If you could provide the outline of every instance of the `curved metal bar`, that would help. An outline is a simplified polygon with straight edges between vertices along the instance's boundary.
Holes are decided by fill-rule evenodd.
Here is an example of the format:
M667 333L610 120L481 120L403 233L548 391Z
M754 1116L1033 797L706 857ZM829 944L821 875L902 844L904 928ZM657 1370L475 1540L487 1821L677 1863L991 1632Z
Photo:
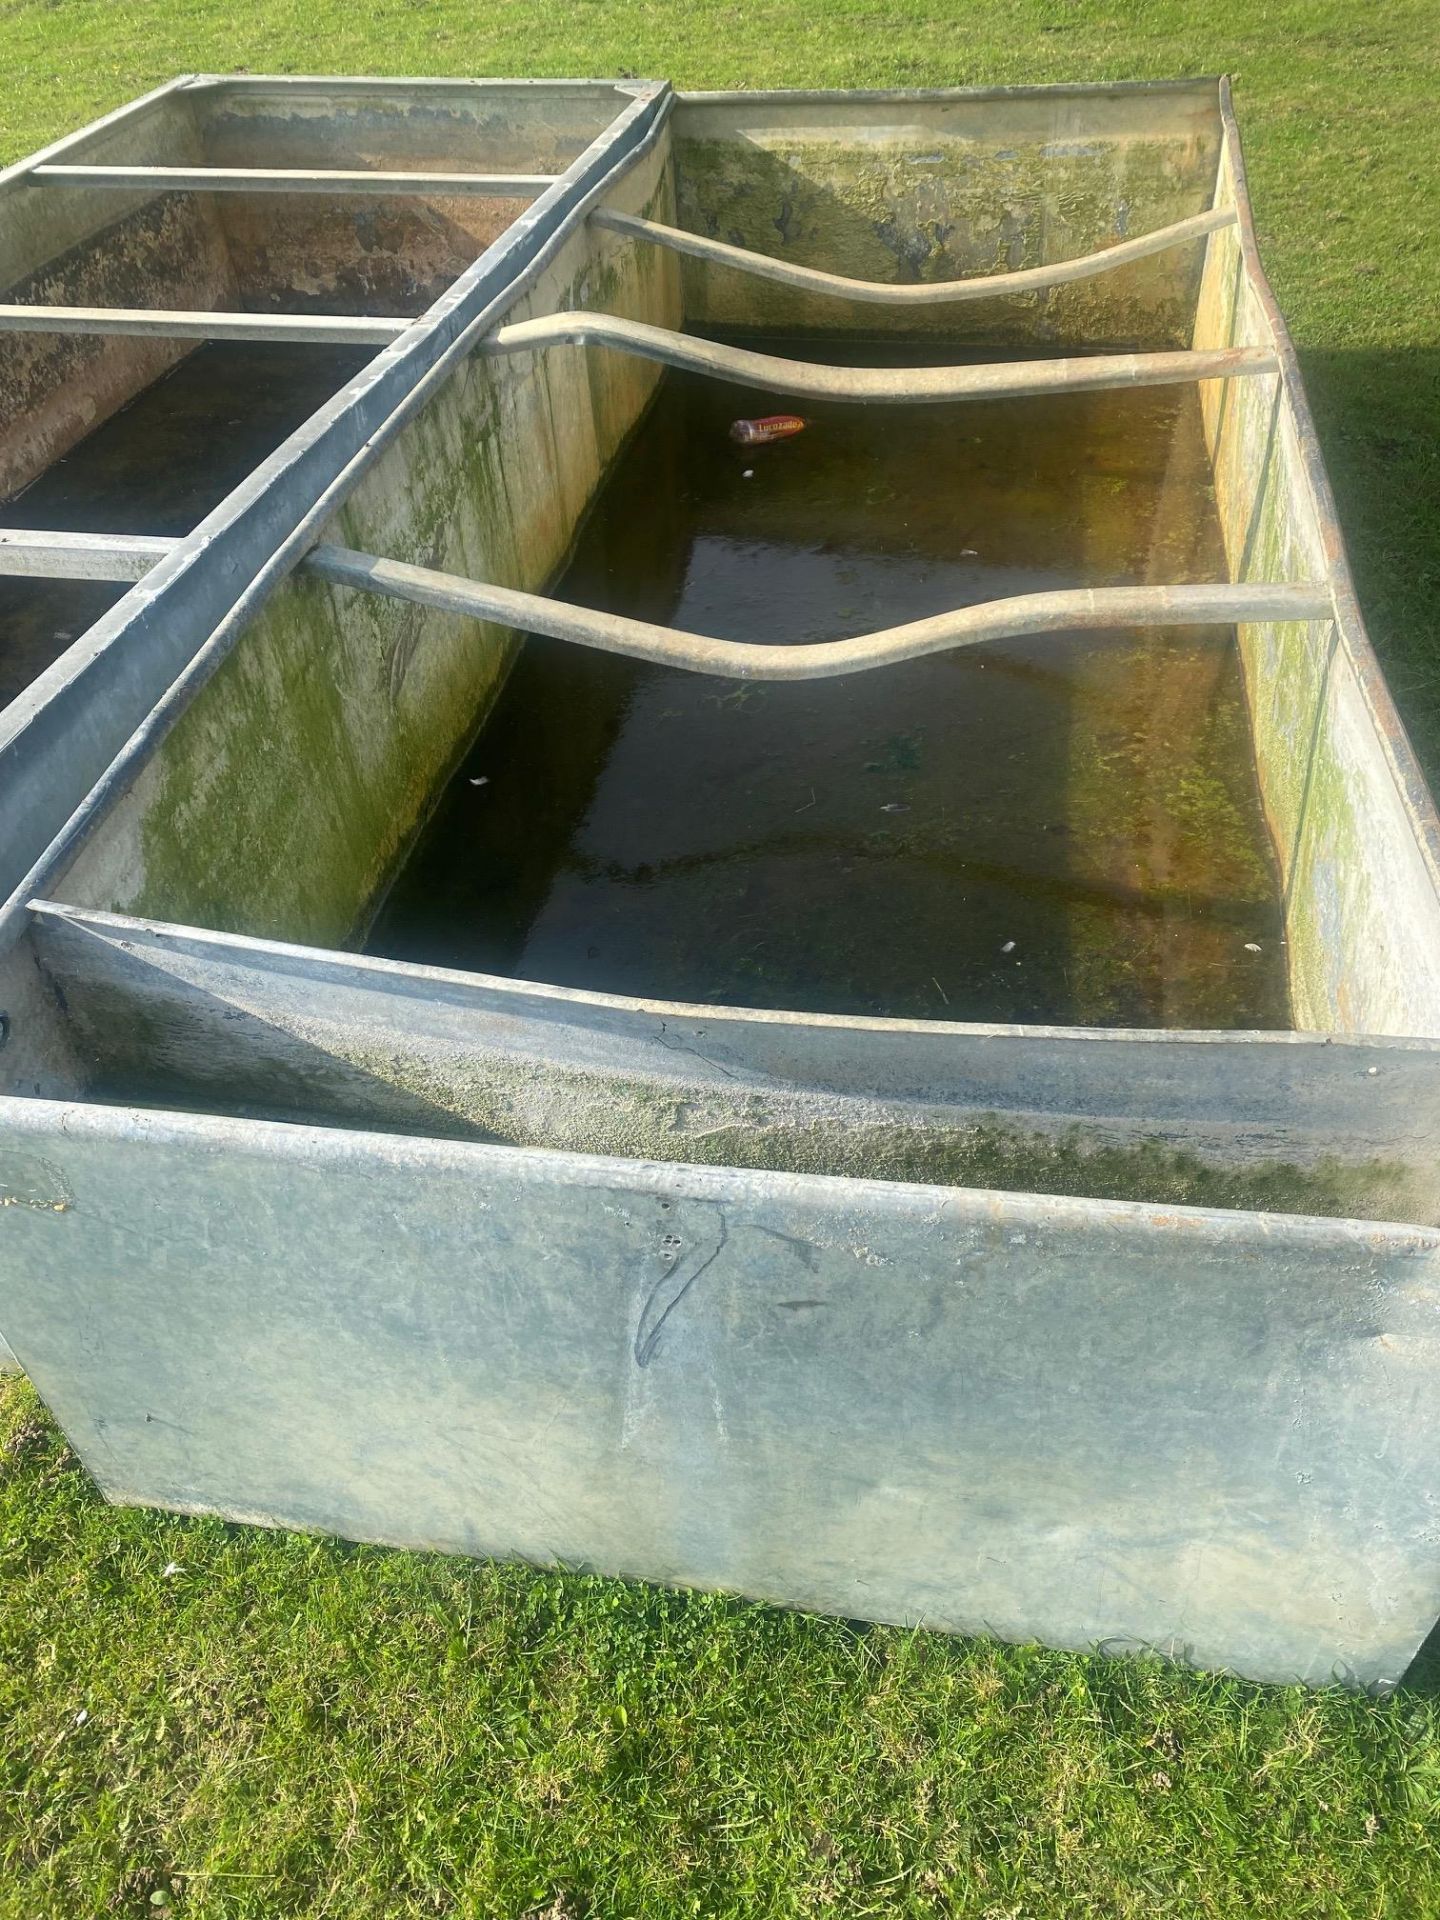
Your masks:
M797 645L736 642L694 634L324 544L307 555L306 568L331 582L689 671L741 679L789 681L835 677L999 639L1080 629L1327 620L1334 616L1328 587L1305 584L1216 584L1073 589L1030 594L977 605L844 640Z
M485 354L531 352L566 344L600 345L741 385L757 387L799 398L861 403L881 401L935 403L967 399L1000 398L1044 393L1148 386L1275 372L1278 362L1269 347L1099 355L1026 362L910 368L841 367L790 360L707 340L609 314L575 311L549 315L499 328L477 349Z
M1217 207L1091 254L1056 263L973 278L909 284L899 284L853 279L780 259L684 230L605 208L596 209L589 218L594 225L808 293L904 308L934 306L1027 293L1079 281L1193 241L1236 221L1234 207Z

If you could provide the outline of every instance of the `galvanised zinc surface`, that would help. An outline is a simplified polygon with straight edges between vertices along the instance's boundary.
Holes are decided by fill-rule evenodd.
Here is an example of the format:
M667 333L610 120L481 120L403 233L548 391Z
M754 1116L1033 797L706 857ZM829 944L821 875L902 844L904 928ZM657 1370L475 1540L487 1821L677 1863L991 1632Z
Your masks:
M844 1612L1087 1644L1147 1645L1266 1677L1394 1679L1435 1614L1433 1356L1437 1235L1425 1229L1152 1208L544 1154L308 1128L9 1100L3 1104L7 1253L0 1314L85 1457L112 1495L468 1551L503 1551L744 1590Z
M7 1257L0 1283L0 1316L81 1455L109 1496L397 1543L716 1586L829 1612L1080 1646L1144 1647L1263 1678L1379 1684L1398 1678L1432 1622L1440 1579L1439 1235L1435 1231L632 1162L254 1122L10 1100L0 1103Z
M33 945L99 1089L138 1102L602 1154L975 1187L992 1187L1440 1225L1440 1046L1431 1042L1295 1034L1019 1027L791 1013L637 1000L192 929L35 902Z

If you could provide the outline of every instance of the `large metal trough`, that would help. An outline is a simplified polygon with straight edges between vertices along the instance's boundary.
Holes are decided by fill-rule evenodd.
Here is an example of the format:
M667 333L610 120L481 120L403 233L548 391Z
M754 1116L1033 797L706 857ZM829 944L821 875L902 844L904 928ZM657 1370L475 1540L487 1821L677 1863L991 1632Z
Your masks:
M395 1543L702 1584L865 1618L1162 1653L1267 1679L1394 1682L1440 1612L1440 936L1436 817L1366 638L1293 351L1260 267L1224 82L911 94L677 95L657 84L188 79L0 175L0 489L15 493L202 339L348 343L374 356L187 535L10 525L0 535L3 571L133 584L0 715L1 1329L108 1497ZM734 676L882 673L894 659L1010 633L1203 620L1238 625L1261 794L1282 878L1293 1032L995 1027L663 1003L377 960L349 951L499 689L525 630ZM562 606L545 593L666 364L868 404L1198 380L1229 578L1047 593L812 649L723 643ZM934 339L933 370L836 369L836 340L891 331ZM698 336L738 328L814 332L827 364L795 365ZM996 348L995 363L953 365L955 346Z

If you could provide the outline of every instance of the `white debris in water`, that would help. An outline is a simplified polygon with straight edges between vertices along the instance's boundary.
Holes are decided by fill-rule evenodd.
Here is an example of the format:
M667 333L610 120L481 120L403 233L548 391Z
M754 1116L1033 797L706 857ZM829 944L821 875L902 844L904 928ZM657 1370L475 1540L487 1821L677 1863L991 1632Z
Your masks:
M477 776L469 779L468 783L474 787L481 787L489 783L489 776Z
M1247 952L1258 953L1262 951L1261 944L1254 942L1245 942L1245 949Z
M1008 954L1015 950L1017 942L1012 939L1003 944L1001 950L1002 954Z
M755 470L751 469L743 470L742 477L747 480L753 478Z

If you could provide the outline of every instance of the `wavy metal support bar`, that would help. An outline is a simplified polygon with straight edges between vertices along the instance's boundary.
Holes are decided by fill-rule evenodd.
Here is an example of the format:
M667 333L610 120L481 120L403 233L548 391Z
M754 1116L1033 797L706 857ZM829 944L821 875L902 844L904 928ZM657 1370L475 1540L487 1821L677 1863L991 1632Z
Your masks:
M901 308L927 307L1028 293L1080 281L1199 239L1238 220L1233 206L1212 209L1094 253L1063 262L966 279L908 284L859 280L800 265L629 214L600 207L589 215L592 225L659 245L672 251L778 283L803 292Z
M792 645L728 641L574 606L556 600L324 544L313 549L304 562L309 571L334 583L689 671L748 680L804 681L875 669L925 655L1020 636L1082 629L1328 620L1334 616L1331 593L1323 584L1216 584L1068 589L993 601L839 641Z
M476 349L490 355L541 351L557 345L600 345L740 385L754 386L800 398L853 402L939 402L1158 385L1277 372L1274 352L1266 347L1085 356L1042 361L891 369L840 367L795 361L717 343L603 313L567 312L501 327ZM300 315L0 304L0 331L79 333L180 339L386 345L415 324L413 320L363 316Z
M1040 361L912 368L838 367L791 360L702 339L608 314L577 311L545 316L500 328L476 349L485 354L532 352L560 345L600 345L737 384L761 388L797 398L853 402L935 403L967 399L1002 398L1047 393L1151 386L1277 372L1277 356L1267 347L1086 356Z

